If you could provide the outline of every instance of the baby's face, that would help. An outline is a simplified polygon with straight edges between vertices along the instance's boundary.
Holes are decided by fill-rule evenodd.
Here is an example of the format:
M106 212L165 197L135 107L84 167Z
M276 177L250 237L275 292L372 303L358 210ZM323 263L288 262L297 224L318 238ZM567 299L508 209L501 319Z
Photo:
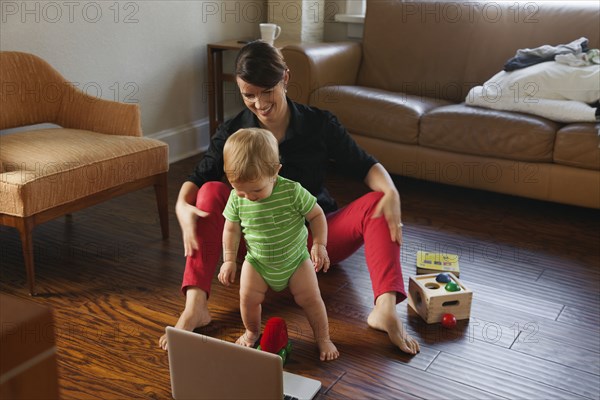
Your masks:
M271 177L263 177L257 180L249 182L236 182L231 184L235 191L238 196L247 199L251 201L258 201L269 197L273 190L276 180L276 176Z

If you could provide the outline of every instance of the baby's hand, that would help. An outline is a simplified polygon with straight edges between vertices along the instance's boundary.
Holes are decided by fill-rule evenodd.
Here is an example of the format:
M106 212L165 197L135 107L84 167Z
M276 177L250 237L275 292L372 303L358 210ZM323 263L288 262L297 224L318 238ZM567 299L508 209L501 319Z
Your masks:
M314 243L311 249L311 259L315 268L315 273L321 270L322 268L325 273L329 268L330 262L327 251L326 246L322 244Z
M235 278L237 267L236 262L229 261L223 263L219 272L218 277L219 281L225 286L228 287L230 284L235 282Z

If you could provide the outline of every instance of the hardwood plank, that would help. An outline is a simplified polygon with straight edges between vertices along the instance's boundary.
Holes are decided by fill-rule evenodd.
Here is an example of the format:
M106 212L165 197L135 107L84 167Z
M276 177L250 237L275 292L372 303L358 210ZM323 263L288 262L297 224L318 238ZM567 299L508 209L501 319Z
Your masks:
M520 376L510 372L506 372L496 369L485 368L485 365L477 363L445 353L441 353L427 371L431 374L464 384L474 386L487 391L496 395L512 399L581 399L586 398L550 385L541 383Z
M487 324L485 336L490 343L494 343L498 336L507 336L515 341L520 332L525 332L524 335L530 340L545 338L560 339L563 343L597 352L600 347L600 334L598 330L591 330L551 320L543 319L532 315L498 307L496 305L479 301L471 307L476 310L475 315L483 315L486 317L478 322L481 324Z
M575 326L570 324L566 324L558 322L548 321L538 321L539 325L535 327L535 334L541 338L548 338L564 344L591 351L596 353L600 353L600 331L597 326L593 329L590 329L584 326ZM534 333L531 329L529 332Z
M513 350L554 362L558 364L567 366L573 369L596 375L597 382L598 382L600 373L600 353L592 351L567 343L562 340L556 340L548 338L540 338L538 339L533 339L517 340L512 348Z
M595 306L599 304L599 299L598 295L600 288L600 276L597 271L588 271L586 268L585 273L562 270L545 269L537 282L539 284L553 292L558 291L568 291L580 296L583 295L589 295L590 298L596 299Z
M571 367L559 364L546 359L528 355L512 349L508 349L498 346L491 346L481 341L457 341L453 342L441 342L431 345L434 349L481 365L513 374L544 384L552 383L552 385L565 391L589 398L600 398L600 388L598 384L598 376L588 372L573 374Z
M400 363L388 367L384 370L373 370L369 368L356 368L346 374L338 384L332 389L334 393L338 393L354 399L392 399L415 398L440 399L450 398L465 399L497 399L501 398L493 393L479 389L477 385L466 385L459 382L432 374ZM367 352L357 352L352 355L352 364L370 366L372 362L372 356Z
M98 398L134 397L154 393L160 398L168 398L170 394L167 354L156 347L154 337L150 337L144 326L136 323L115 322L90 314L82 314L64 313L55 313L57 324L60 328L57 335L57 345L59 349L59 372L62 384L63 379L72 380L70 373L74 370L79 370L78 387L72 392L64 393L65 397L79 398L83 397ZM90 347L94 348L93 355L88 351ZM68 369L62 371L63 366Z
M477 283L462 279L466 286L473 291L477 299L503 307L530 314L541 318L556 319L560 314L564 306L559 303L548 301L532 296L520 294L511 290L511 283L509 279L497 281L488 281L487 285Z
M597 329L600 324L600 316L597 309L594 311L590 311L586 309L582 309L577 307L572 307L568 306L563 309L559 317L558 321L562 322L576 326L580 326L592 330Z

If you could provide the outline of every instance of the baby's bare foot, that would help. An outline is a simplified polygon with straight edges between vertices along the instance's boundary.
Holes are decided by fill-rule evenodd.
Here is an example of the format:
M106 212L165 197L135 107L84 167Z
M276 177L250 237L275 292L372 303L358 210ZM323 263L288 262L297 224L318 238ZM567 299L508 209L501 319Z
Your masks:
M248 347L254 347L254 345L258 339L259 337L259 333L253 332L246 330L244 334L237 339L236 344L237 344Z
M320 339L316 341L319 349L320 357L320 361L328 361L337 359L339 356L339 352L335 346L330 339Z

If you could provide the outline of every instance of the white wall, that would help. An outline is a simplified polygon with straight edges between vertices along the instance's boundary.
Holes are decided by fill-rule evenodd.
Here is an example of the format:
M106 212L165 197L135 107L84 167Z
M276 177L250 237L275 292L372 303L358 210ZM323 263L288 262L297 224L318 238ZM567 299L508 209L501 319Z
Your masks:
M171 146L171 162L196 153L208 144L208 107L206 93L206 43L239 38L258 37L258 23L266 20L265 1L201 1L197 0L179 1L157 0L120 1L114 0L80 1L75 0L55 1L16 1L0 0L0 49L31 52L45 59L67 78L89 93L107 99L140 103L144 135L165 140ZM226 110L230 115L242 105L232 94L226 97Z

